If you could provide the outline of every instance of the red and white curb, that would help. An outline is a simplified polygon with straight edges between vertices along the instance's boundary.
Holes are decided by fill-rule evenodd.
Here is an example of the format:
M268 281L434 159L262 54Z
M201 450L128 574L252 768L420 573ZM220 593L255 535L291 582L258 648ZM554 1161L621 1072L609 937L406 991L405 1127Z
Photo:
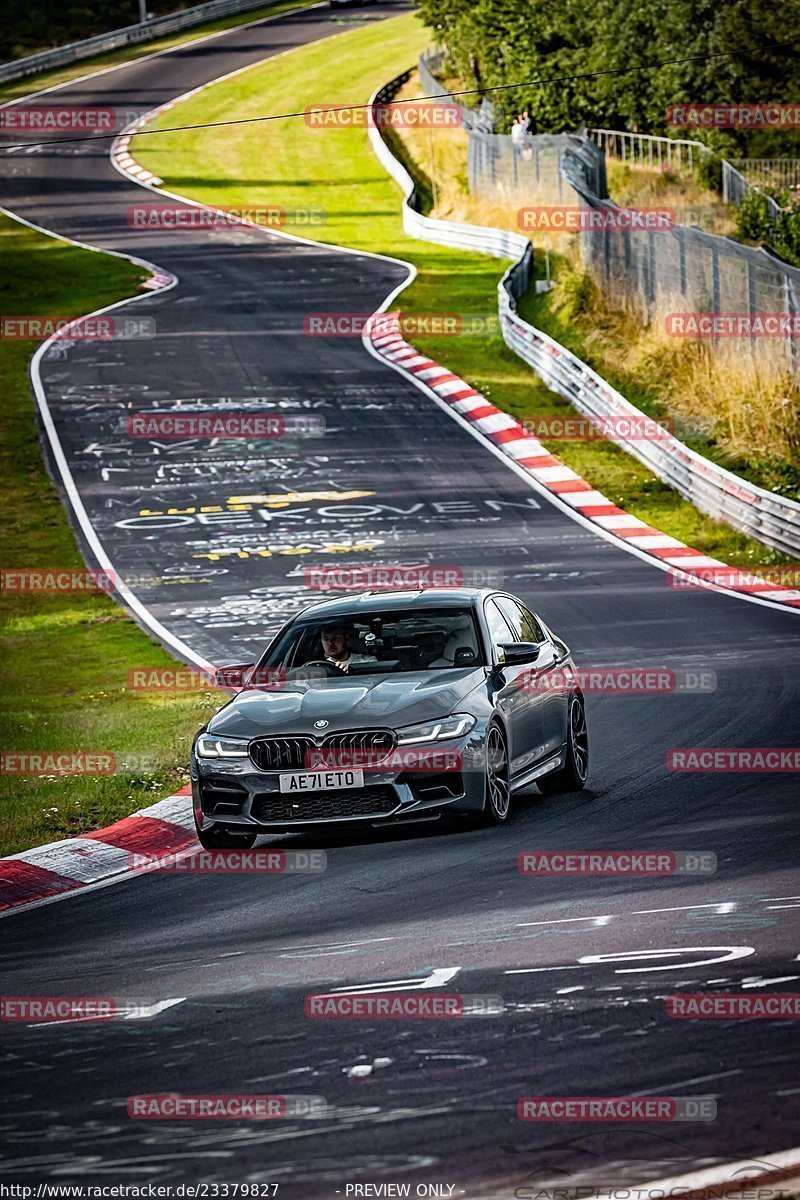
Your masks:
M129 145L132 137L141 126L151 119L151 115L147 113L126 127L122 134L114 141L111 156L113 163L119 167L123 172L143 183L147 183L157 186L163 182L160 178L136 162L129 152Z
M187 785L180 792L98 831L33 848L0 860L0 915L7 910L50 899L100 882L132 873L132 854L156 856L176 853L197 845L191 801L191 786Z
M416 382L422 383L492 445L539 484L611 536L658 560L661 565L696 578L696 586L712 586L717 590L732 591L800 608L800 590L775 585L695 550L620 508L545 448L541 441L529 435L517 420L494 406L479 392L446 368L421 354L404 339L398 329L388 331L385 313L369 338L376 353ZM708 573L718 571L722 575L729 571L736 582L708 585Z

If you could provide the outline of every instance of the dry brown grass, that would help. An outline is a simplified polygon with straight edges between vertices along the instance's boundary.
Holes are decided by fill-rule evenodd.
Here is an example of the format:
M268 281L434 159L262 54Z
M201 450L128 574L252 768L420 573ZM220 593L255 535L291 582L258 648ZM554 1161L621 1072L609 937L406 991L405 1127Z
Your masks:
M770 339L762 339L752 357L733 342L702 342L674 338L665 331L665 316L686 307L679 299L661 298L659 309L644 316L623 294L605 295L588 279L575 235L528 235L538 251L548 248L562 258L550 301L553 312L568 313L569 326L577 331L600 372L630 383L634 390L653 396L679 427L714 442L723 455L744 464L760 459L776 459L795 466L800 465L800 386L785 368L784 359ZM557 196L507 190L490 199L469 195L466 173L467 135L462 129L437 133L412 129L402 133L413 159L435 184L432 216L519 231L516 211L524 205L558 203ZM732 220L715 194L700 187L693 174L637 168L609 158L609 190L614 199L624 205L659 206L708 214L708 221L692 221L721 235L731 232ZM398 95L405 99L423 95L415 75ZM576 290L581 292L582 302L575 305Z
M617 203L624 206L661 207L674 211L677 223L697 226L704 231L724 236L732 235L735 231L735 223L731 210L714 191L701 187L690 170L663 169L630 165L612 157L607 157L607 180L609 193Z
M667 296L645 325L637 309L621 295L609 300L588 278L576 244L572 245L557 277L551 297L552 309L566 313L595 361L601 361L610 376L631 380L637 388L656 396L680 431L713 440L725 455L738 460L778 459L797 467L800 463L800 385L786 368L783 353L779 356L769 338L756 343L755 352L743 355L736 343L677 339L665 330L666 314L682 309L678 296L672 304ZM576 306L574 297L579 289L583 301Z

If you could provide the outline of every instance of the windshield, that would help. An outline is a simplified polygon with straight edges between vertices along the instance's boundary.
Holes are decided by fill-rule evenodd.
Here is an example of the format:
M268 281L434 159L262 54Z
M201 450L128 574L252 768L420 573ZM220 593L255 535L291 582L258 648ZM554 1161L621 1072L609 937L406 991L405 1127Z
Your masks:
M278 640L259 663L259 668L275 672L286 678L331 677L343 674L356 675L464 668L483 664L483 656L472 612L468 609L438 609L403 611L378 609L344 617L296 621Z

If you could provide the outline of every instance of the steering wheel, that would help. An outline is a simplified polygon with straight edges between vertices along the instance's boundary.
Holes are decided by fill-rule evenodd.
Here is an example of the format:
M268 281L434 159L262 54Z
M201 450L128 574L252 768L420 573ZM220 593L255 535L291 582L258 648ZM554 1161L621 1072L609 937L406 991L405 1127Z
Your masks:
M346 674L328 660L310 660L299 667L292 669L287 673L287 677L292 678L302 678L302 672L306 671L310 668L323 668L327 677L332 677Z

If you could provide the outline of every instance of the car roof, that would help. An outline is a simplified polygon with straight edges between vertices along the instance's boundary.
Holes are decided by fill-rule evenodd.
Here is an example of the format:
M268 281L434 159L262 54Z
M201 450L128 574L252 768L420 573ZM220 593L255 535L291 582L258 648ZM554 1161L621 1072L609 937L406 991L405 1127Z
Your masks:
M396 610L400 612L417 608L459 608L470 607L482 597L493 594L494 589L471 587L454 587L450 588L408 589L386 591L376 590L362 592L355 595L341 596L309 605L296 615L298 620L313 617L335 618L356 617L363 612L380 607L383 611Z

